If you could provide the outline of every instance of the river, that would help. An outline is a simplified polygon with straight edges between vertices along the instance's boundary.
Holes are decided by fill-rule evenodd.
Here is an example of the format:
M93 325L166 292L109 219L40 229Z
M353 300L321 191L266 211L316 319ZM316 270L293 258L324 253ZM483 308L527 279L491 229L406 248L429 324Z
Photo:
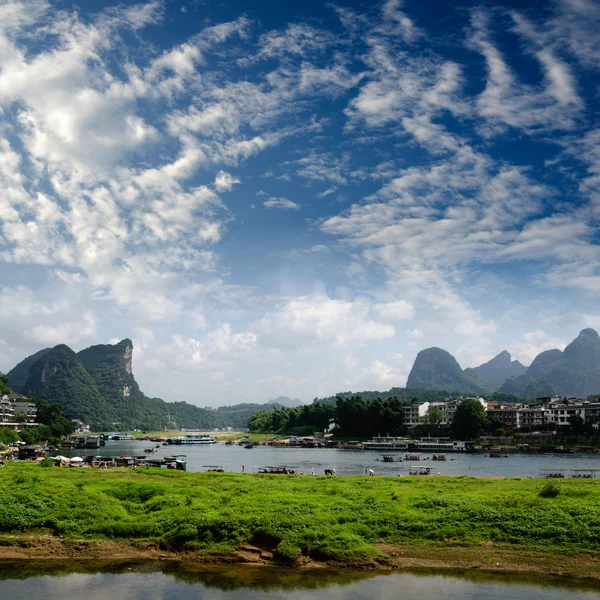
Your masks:
M14 600L59 600L81 598L88 600L255 600L335 600L362 600L374 598L381 600L451 600L503 600L509 597L513 600L588 600L600 598L598 583L544 577L537 575L509 575L483 572L447 573L441 574L428 571L386 573L319 570L313 571L236 567L221 568L196 565L156 564L139 564L103 565L95 568L98 572L86 572L82 566L20 562L0 564L0 598Z
M511 454L506 457L491 458L481 454L448 454L446 462L432 462L422 453L420 462L409 461L389 463L382 462L382 456L374 451L330 449L316 449L256 446L251 450L235 445L215 444L211 445L161 446L148 457L157 458L174 454L185 454L188 462L188 471L203 471L205 465L223 466L227 471L240 472L244 464L246 472L252 473L257 467L283 465L294 466L298 472L321 475L327 467L335 469L337 475L364 475L365 469L372 469L376 475L401 476L407 475L411 464L432 466L432 472L444 475L460 475L534 478L544 476L540 469L564 470L565 477L572 476L571 469L600 469L600 453L550 454ZM74 456L85 456L91 453L114 457L124 455L144 455L144 449L156 445L149 441L107 441L106 446L96 451L88 450L76 450L59 454ZM405 456L399 452L394 456Z

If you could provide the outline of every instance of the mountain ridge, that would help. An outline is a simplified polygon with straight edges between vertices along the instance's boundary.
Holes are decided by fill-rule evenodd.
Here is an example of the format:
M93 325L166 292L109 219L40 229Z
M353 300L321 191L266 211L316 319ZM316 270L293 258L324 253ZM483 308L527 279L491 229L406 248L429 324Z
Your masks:
M418 353L406 383L406 388L441 389L452 391L479 393L491 392L493 386L472 369L462 370L459 364L451 354L441 348L433 347L422 350Z
M213 409L203 408L184 402L167 402L159 398L148 397L141 391L132 371L133 344L130 339L126 338L115 344L101 344L88 347L77 353L64 344L40 351L22 360L7 374L10 387L20 393L59 404L74 417L90 424L94 430L127 429L157 430L179 428L209 430L218 427L246 428L249 415L256 410L274 410L279 404L249 404Z

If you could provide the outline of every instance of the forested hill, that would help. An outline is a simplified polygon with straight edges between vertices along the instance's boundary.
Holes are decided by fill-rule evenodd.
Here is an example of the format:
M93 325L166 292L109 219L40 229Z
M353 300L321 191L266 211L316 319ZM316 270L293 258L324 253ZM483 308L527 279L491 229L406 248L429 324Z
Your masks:
M25 359L8 373L8 385L17 392L58 404L73 416L91 425L94 430L134 429L157 430L180 428L207 430L228 427L235 429L245 428L250 415L258 410L269 411L277 408L275 404L257 404L239 405L215 409L203 408L184 402L166 402L159 398L148 397L139 388L132 371L133 344L128 338L114 345L96 345L76 353L65 345L43 350Z
M320 403L335 406L338 398L348 399L354 397L359 397L367 403L376 399L385 400L392 398L396 398L403 403L409 403L414 400L421 402L429 402L447 398L455 398L471 396L472 394L467 391L461 392L442 390L434 390L417 388L411 389L396 387L386 391L368 391L354 392L350 391L338 393L334 396L313 399L313 404ZM493 393L482 394L486 399L501 402L530 402L531 400L514 394L495 392Z

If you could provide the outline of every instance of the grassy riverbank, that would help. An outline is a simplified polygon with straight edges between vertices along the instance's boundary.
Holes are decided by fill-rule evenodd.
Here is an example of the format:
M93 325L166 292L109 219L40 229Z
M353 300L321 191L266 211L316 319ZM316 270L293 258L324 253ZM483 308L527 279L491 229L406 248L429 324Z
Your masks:
M589 480L563 480L556 483L559 494L552 498L540 495L546 481L523 479L482 479L466 477L396 478L277 476L180 472L155 469L98 471L87 469L42 469L35 465L14 463L0 469L0 485L4 495L0 507L0 557L68 555L113 557L117 555L158 557L176 553L207 560L245 560L305 564L311 561L331 561L348 565L391 565L464 566L475 563L482 567L515 569L526 564L535 569L600 578L599 554L600 546L600 482Z

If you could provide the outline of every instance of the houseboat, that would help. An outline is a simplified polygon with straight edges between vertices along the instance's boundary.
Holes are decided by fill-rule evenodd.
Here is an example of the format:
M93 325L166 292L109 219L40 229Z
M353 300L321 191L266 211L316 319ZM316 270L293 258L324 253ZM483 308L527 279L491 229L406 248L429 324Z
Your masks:
M217 443L215 439L208 435L202 434L193 434L185 436L174 438L170 438L166 440L168 444L181 445L204 444L212 444Z
M383 436L378 436L367 442L363 442L362 447L364 450L389 451L408 450L409 448L410 440L401 437Z
M411 449L417 450L421 452L474 452L474 442L468 441L453 441L446 437L424 437L411 445Z

